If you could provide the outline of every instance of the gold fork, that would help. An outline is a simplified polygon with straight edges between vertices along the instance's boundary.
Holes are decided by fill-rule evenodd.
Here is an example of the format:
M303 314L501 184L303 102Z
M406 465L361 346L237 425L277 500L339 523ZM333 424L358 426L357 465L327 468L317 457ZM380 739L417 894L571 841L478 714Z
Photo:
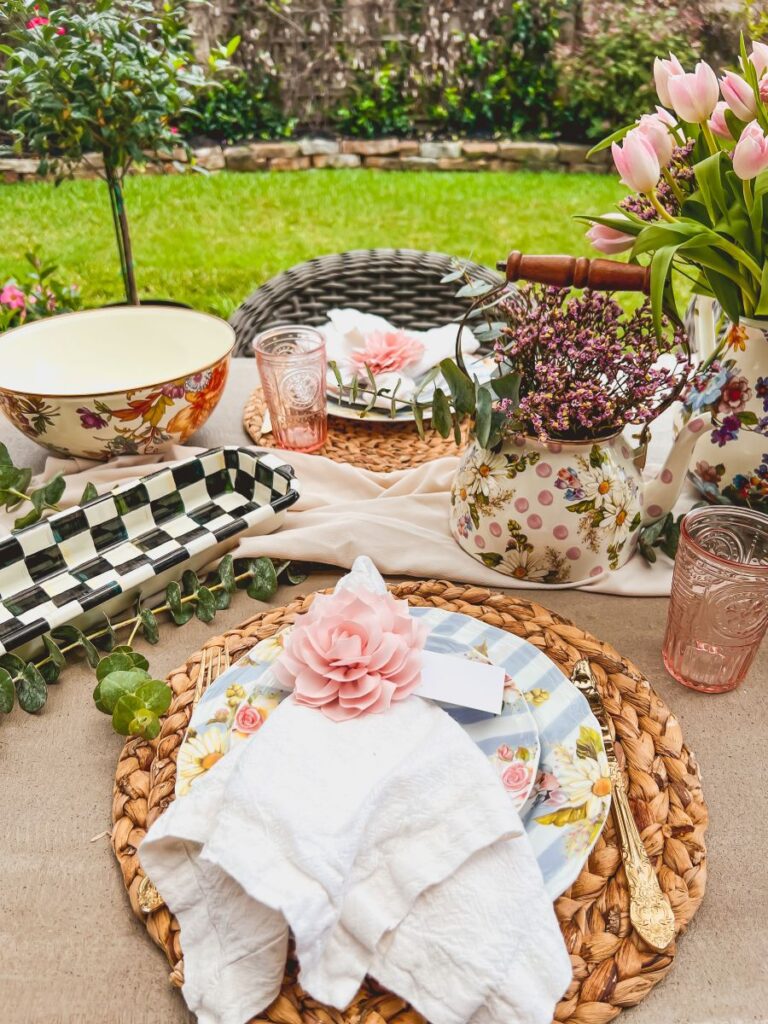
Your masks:
M203 650L197 676L192 706L193 711L203 694L218 677L230 668L230 658L227 646L223 648L219 647L207 648ZM164 905L164 901L149 877L145 875L140 882L137 894L138 904L143 913L148 914Z

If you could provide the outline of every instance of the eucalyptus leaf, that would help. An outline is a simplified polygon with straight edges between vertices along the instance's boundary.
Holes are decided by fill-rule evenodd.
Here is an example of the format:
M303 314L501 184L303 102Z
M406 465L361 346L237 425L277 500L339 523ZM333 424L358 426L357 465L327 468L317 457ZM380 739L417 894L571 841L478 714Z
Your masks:
M113 651L109 656L102 658L96 668L96 678L100 682L108 675L116 671L126 672L130 672L136 667L129 653Z
M450 434L452 430L452 414L449 402L447 397L442 389L438 387L434 392L432 404L432 425L442 437L447 438Z
M15 690L13 680L10 674L4 669L0 667L0 713L8 713L12 710L15 698Z
M477 441L481 448L488 448L492 424L491 419L492 405L490 393L487 388L477 385L476 392L475 433Z
M151 679L139 686L135 692L136 696L146 708L158 715L164 714L170 706L172 700L173 692L168 684L159 680Z
M182 593L178 582L173 581L166 588L166 601L169 607L170 613L176 625L182 625L189 621L194 615L194 609L191 605L191 601L186 604L182 603Z
M258 601L267 602L273 597L277 590L278 582L273 563L269 558L263 557L249 563L252 577L248 584L247 590L248 596Z
M193 570L189 569L182 574L181 585L181 589L184 596L188 596L196 593L201 584L197 575Z
M97 498L98 496L98 492L94 484L90 482L87 482L81 497L80 500L80 505L85 504Z
M108 713L112 713L121 697L126 694L133 694L142 683L149 678L149 673L141 669L132 669L126 671L120 670L114 671L102 678L99 684L99 702Z
M302 583L308 578L308 574L302 571L298 564L292 562L287 565L285 574L287 582L292 585L298 585Z
M58 473L43 487L43 495L45 502L48 506L54 506L59 502L65 491L65 481L62 473Z
M59 679L62 671L62 667L58 666L51 661L47 661L38 666L40 672L47 685L56 683Z
M137 718L138 714L145 710L143 703L133 692L127 691L119 695L114 705L112 712L112 725L114 730L121 735L140 735L145 723ZM151 713L149 713L148 720L151 720Z
M132 662L134 668L148 670L149 663L146 657L128 645L119 645L114 648L112 653L117 654L125 654L129 656Z
M28 713L36 713L40 711L47 701L48 691L47 685L39 670L32 662L25 666L23 671L16 680L16 687L19 706Z
M440 364L440 368L451 392L454 408L459 416L469 415L474 412L475 402L475 390L472 380L463 372L459 368L452 359L443 359Z
M230 593L234 592L236 587L233 556L226 554L219 564L217 572L219 580L225 589Z
M139 614L139 618L143 635L147 642L155 646L159 641L159 629L156 617L150 609L142 609Z
M66 660L59 647L50 635L45 634L42 638L46 652L52 663L61 668L65 665Z
M214 619L216 612L216 600L214 595L209 588L202 586L197 593L197 597L195 613L200 620L207 623Z

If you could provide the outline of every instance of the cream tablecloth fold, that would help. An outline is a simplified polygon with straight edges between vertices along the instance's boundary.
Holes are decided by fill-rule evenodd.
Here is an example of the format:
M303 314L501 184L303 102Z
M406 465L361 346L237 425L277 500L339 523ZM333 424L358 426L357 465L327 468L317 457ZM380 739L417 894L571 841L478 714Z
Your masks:
M440 578L492 587L510 587L541 590L542 585L518 581L490 569L464 552L452 539L448 526L450 485L458 460L449 456L414 468L388 473L377 473L310 454L282 451L285 460L295 467L302 497L288 513L283 528L269 536L242 537L235 553L240 556L314 561L349 569L357 555L369 554L383 575ZM160 456L124 456L102 465L81 460L49 458L40 480L47 479L58 470L68 475L62 507L77 503L88 480L94 483L100 492L149 472L158 464L191 457L202 449L177 445ZM671 588L672 562L660 553L657 563L650 567L638 554L619 570L581 586L585 591L634 596L667 596ZM663 430L648 460L656 462L670 438ZM688 487L677 504L677 511L688 509L696 498L692 488ZM14 516L0 515L0 528L11 529Z

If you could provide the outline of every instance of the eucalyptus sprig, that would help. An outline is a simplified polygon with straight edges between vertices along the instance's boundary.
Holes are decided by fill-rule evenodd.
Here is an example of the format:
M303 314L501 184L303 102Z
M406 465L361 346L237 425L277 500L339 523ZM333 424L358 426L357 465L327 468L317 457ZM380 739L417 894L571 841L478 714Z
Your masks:
M14 529L20 529L38 522L46 511L60 511L58 503L63 495L65 488L65 481L62 473L57 473L43 486L36 488L29 488L33 473L30 467L16 467L5 444L0 443L0 506L9 512L18 508L25 502L31 503L32 507L14 520ZM89 481L80 500L80 505L97 497L96 488Z
M683 518L682 514L675 518L671 512L665 516L641 528L638 537L638 550L642 557L651 564L657 561L656 547L670 558L674 560L679 545L680 531L680 525Z
M307 578L289 562L275 564L268 558L234 560L229 554L221 561L216 571L201 580L193 570L185 571L180 580L167 584L164 602L151 608L144 607L140 596L130 616L115 622L105 615L103 623L84 631L73 625L57 627L42 637L43 650L37 659L27 662L13 653L0 656L0 713L10 713L16 700L24 711L36 714L46 703L49 685L58 680L71 654L80 652L96 673L97 683L93 696L98 709L111 716L114 729L122 735L139 735L152 740L160 730L159 719L170 704L171 692L167 684L150 676L148 660L131 646L139 632L152 646L159 641L158 617L166 613L179 627L195 617L206 623L211 622L218 611L227 608L235 591L242 588L253 599L266 602L274 596L280 576L284 575L289 583L298 583ZM117 644L117 633L129 631L127 643Z

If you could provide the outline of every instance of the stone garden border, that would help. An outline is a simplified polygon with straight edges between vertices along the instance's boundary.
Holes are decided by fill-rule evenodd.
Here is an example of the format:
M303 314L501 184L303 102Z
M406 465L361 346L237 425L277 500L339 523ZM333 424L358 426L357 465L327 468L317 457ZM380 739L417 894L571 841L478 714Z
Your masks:
M198 166L210 172L225 170L236 172L281 171L297 171L315 168L371 168L383 170L476 171L511 172L517 170L605 173L611 169L610 152L605 150L587 161L588 145L548 141L485 140L427 141L388 138L367 140L351 139L303 138L295 141L258 141L230 146L211 146L193 149L193 159ZM35 158L0 158L0 180L10 183L37 178L37 162ZM186 162L184 151L180 149L176 152L161 154L157 162L147 164L141 173L175 173L179 162ZM75 178L92 178L97 176L100 158L97 153L85 158L73 171Z

